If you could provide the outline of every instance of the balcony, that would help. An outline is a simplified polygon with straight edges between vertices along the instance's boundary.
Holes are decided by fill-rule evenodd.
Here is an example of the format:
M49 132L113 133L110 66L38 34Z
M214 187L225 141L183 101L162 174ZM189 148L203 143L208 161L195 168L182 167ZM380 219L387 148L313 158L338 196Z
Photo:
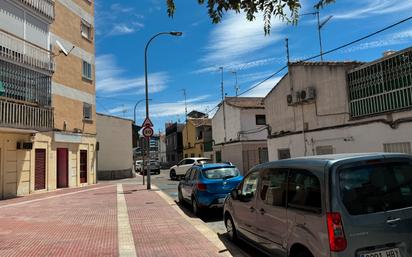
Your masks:
M41 131L45 131L53 129L53 109L49 107L39 107L30 105L23 103L11 101L7 100L9 99L0 98L0 127L7 127L25 129L33 129Z
M32 68L35 68L51 73L53 72L55 67L51 52L22 39L12 35L5 31L0 29L0 58L2 58L10 61L28 66Z
M55 9L54 11L55 4L53 0L18 0L22 3L28 6L37 13L44 16L51 22L54 20L55 14Z

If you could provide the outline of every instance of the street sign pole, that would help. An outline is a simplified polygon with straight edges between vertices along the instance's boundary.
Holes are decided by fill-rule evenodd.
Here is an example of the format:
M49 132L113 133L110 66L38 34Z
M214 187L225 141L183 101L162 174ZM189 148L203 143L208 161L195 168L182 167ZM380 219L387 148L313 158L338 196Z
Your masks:
M153 128L152 127L153 125L149 118L146 118L142 126L143 128L142 133L146 140L146 153L144 162L146 163L147 184L147 189L151 189L151 177L150 162L150 138L153 136L154 132ZM143 177L144 179L144 175L143 173Z

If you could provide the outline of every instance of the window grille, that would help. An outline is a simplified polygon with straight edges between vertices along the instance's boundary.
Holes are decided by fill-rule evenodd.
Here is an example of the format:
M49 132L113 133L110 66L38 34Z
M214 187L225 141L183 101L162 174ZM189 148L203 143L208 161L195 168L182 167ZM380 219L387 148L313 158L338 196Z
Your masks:
M351 116L354 118L383 113L396 111L412 107L412 47L396 54L362 67L354 69L348 73L349 99Z

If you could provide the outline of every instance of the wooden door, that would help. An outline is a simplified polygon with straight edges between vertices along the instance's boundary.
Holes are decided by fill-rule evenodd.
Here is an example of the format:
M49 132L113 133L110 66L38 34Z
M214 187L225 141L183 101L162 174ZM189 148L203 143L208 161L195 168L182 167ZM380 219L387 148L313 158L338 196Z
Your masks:
M57 148L57 188L63 188L68 187L68 149L66 148Z
M35 149L35 190L42 190L46 189L46 149Z
M87 150L80 150L80 183L87 183L87 175L88 177L87 168Z

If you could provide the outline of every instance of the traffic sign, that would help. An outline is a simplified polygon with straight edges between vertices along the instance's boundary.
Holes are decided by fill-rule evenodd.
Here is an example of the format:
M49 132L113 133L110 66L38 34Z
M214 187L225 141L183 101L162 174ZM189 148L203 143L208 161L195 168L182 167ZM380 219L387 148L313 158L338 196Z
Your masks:
M143 125L141 126L144 127L153 127L154 126L150 119L150 118L147 117L144 121Z
M143 136L147 137L148 138L152 136L153 136L154 132L152 128L150 127L144 127L142 131Z

